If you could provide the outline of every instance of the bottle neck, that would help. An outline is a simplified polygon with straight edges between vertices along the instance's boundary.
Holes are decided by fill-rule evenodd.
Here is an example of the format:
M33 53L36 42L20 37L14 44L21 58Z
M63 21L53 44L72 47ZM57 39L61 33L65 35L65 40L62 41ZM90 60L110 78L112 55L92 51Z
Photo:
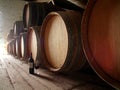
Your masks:
M31 59L32 57L32 52L30 55Z
M34 61L32 56L32 52L30 55L30 62L33 62Z

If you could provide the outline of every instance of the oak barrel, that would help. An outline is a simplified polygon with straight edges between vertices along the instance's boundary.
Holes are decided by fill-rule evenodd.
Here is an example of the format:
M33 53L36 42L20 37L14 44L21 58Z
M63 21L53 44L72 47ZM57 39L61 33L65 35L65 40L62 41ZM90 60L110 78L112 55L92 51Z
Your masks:
M53 71L62 72L67 72L77 70L83 68L86 62L83 52L81 44L81 22L82 14L78 12L74 11L61 11L57 12L52 12L47 15L42 25L41 38L41 46L42 52L43 52L41 56L45 63L46 67L51 70Z
M19 58L21 58L21 44L20 37L22 36L17 36L16 39L15 43L16 49L16 56Z
M58 10L62 10L62 9L55 6L55 4L54 6L52 2L27 2L29 3L25 4L23 12L23 17L24 27L25 27L40 26L42 23L45 17L49 12Z
M10 48L11 46L11 55L16 56L16 44L15 46L16 39L12 39L10 43L11 43Z
M41 55L40 52L40 47L41 49L40 45L41 47L40 42L40 34L39 34L41 30L41 27L39 26L33 26L35 27L30 27L28 31L28 51L29 57L32 52L32 57L34 61L35 65L35 67L39 67L41 62L40 55Z
M7 44L7 51L10 55L12 51L11 49L12 49L11 45L11 41L10 40Z
M7 40L8 42L12 40L14 37L14 30L12 29L10 29L9 33L7 35Z
M16 36L20 35L21 32L24 32L24 28L23 21L16 21L14 24L14 28L13 26L14 30L14 36Z
M27 59L29 57L28 52L28 47L27 43L28 45L27 40L28 40L27 37L27 32L22 33L19 35L21 36L20 39L21 44L20 42L21 46L20 44L21 48L20 46L21 50L21 56L23 59Z
M7 53L11 54L10 53L10 43L7 43Z
M82 38L82 43L84 50L86 56L88 61L92 67L100 77L111 85L118 89L120 89L120 0L89 0L89 2L83 16L84 16L82 22L82 34L81 32Z
M67 9L74 10L81 10L86 8L86 3L87 5L88 0L53 0L56 5Z
M16 56L16 44L15 43L16 39L15 38L12 42L12 50L13 54L12 52L13 56Z

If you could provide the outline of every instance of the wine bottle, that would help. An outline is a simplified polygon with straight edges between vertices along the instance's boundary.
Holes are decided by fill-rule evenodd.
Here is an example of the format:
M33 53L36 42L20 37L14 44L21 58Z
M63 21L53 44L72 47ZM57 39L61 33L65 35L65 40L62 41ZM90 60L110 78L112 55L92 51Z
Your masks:
M34 61L32 57L32 52L29 59L29 72L30 74L34 74Z

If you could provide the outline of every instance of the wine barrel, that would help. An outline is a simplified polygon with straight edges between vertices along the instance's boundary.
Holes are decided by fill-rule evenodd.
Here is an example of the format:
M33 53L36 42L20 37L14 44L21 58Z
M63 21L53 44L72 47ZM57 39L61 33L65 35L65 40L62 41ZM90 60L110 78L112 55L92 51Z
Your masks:
M13 38L9 43L9 52L12 56L13 54Z
M11 43L9 41L7 44L7 53L10 54L11 54L11 45L10 47Z
M14 30L12 28L7 35L7 40L8 42L12 40L14 37Z
M56 5L61 7L64 8L72 10L81 10L86 8L86 3L87 5L88 0L53 0Z
M32 2L49 2L53 0L25 0L23 1Z
M53 71L62 72L67 72L77 70L83 68L86 62L83 52L81 44L81 26L80 28L81 22L82 14L78 12L74 11L61 11L57 12L52 12L46 16L46 17L42 25L41 38L41 49L43 53L41 53L42 59L42 61L43 59L47 68Z
M114 87L118 89L120 89L120 64L120 42L120 0L89 0L89 2L83 16L84 16L82 22L82 42L84 50L86 56L88 61L92 67L100 77Z
M13 51L12 49L13 55L14 56L18 55L16 53L16 42L15 44L16 40L16 39L12 41L12 47Z
M33 27L29 28L28 33L28 51L29 57L32 52L32 58L34 59L35 67L39 67L41 62L40 55L40 34L39 34L41 30L41 27L39 26L35 26L37 27Z
M50 11L57 10L63 10L60 8L58 8L51 3L53 2L30 2L26 4L25 4L23 12L23 17L24 27L40 26L41 26L42 23L44 18Z
M14 24L14 28L13 26L14 30L14 35L15 37L19 35L20 35L21 32L25 32L24 31L23 21L16 21Z
M29 55L28 54L28 49L27 45L28 47L27 43L28 45L27 40L27 32L22 33L20 34L21 36L20 40L21 39L20 41L21 43L20 47L21 45L21 56L23 59L27 59Z
M29 1L27 2L32 1L37 1L35 0L23 0L25 1Z
M16 49L16 56L19 58L21 58L21 44L20 39L21 41L20 37L22 36L17 36L16 39L15 43Z
M16 56L16 47L15 43L16 39L12 39L10 43L10 51L11 55Z
M10 53L10 45L11 44L7 43L7 53Z

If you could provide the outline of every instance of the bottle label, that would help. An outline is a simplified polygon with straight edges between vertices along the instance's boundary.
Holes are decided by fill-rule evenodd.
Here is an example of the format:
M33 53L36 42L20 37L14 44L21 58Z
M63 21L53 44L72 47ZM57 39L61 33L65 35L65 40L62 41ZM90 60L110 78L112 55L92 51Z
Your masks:
M35 68L33 66L33 63L29 63L29 67L31 68Z

